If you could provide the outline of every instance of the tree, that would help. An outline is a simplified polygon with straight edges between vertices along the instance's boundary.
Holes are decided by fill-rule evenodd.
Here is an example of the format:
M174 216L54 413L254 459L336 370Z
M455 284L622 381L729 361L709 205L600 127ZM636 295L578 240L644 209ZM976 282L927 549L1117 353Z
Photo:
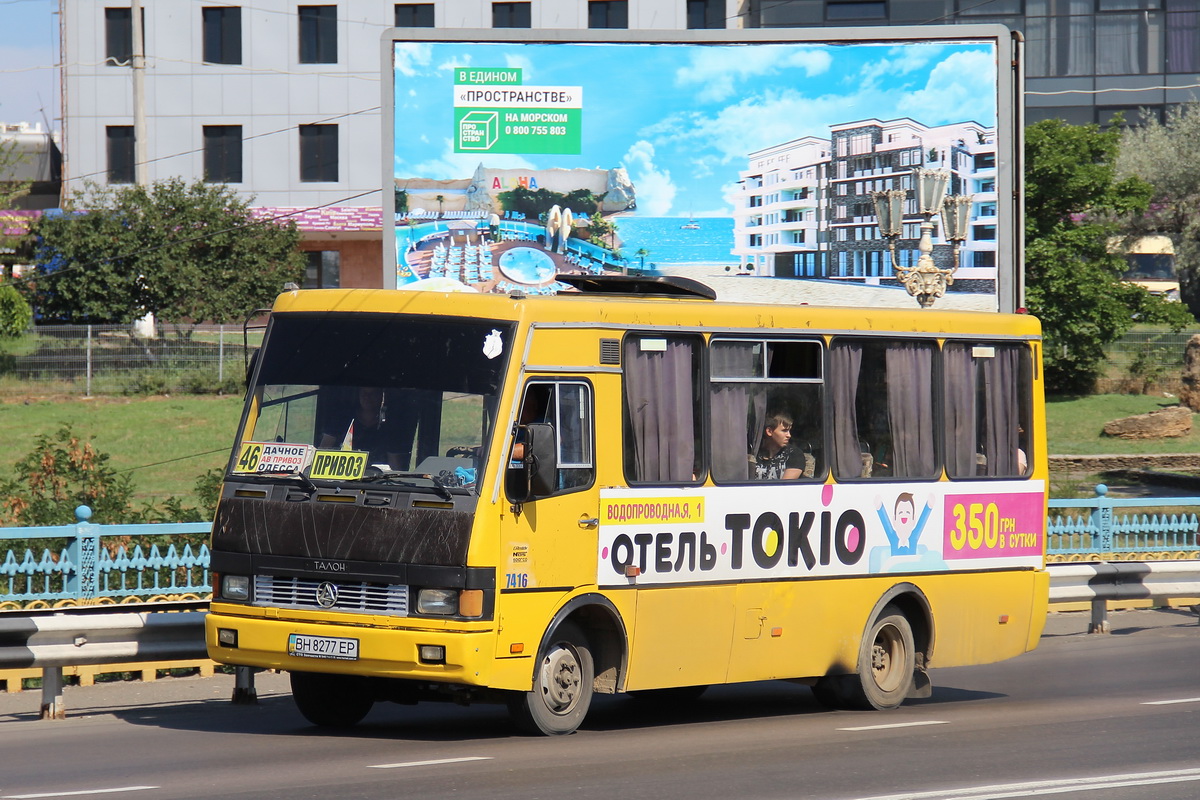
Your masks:
M293 223L255 220L247 203L227 186L172 178L149 186L87 187L74 195L66 214L41 217L34 225L37 267L32 279L22 284L29 300L43 315L68 321L128 323L150 312L166 322L234 321L271 302L287 281L300 282L305 264L298 249L299 235Z
M1120 230L1116 220L1143 212L1149 201L1151 188L1138 178L1115 179L1115 162L1121 134L1117 128L1102 132L1097 125L1073 126L1059 120L1045 120L1026 127L1026 303L1043 324L1046 387L1053 392L1090 393L1105 361L1105 346L1116 340L1136 322L1165 322L1178 329L1194 321L1182 306L1153 297L1142 288L1120 280L1126 266L1120 255L1109 252L1108 240Z
M1192 102L1169 110L1164 124L1150 117L1141 127L1130 128L1123 133L1117 167L1118 177L1138 177L1153 186L1153 195L1148 210L1127 220L1130 234L1136 236L1156 233L1168 236L1173 243L1175 254L1175 270L1180 282L1180 296L1193 314L1200 314L1200 104Z

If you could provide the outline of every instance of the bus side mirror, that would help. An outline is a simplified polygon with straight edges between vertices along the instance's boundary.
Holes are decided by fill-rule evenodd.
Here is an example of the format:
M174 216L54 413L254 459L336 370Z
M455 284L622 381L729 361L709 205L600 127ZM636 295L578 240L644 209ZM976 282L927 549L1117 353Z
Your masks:
M528 478L528 499L534 499L552 494L557 490L557 448L555 430L552 423L530 423L525 426L525 471Z

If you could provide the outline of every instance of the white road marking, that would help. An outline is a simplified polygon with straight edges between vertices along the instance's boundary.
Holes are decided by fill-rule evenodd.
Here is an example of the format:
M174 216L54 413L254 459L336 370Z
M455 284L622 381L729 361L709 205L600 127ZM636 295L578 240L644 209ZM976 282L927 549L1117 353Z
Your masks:
M949 724L948 721L927 720L929 721L919 721L900 723L896 723L867 726L838 728L837 730L846 731L866 731L913 727L933 725Z
M383 769L388 769L412 767L449 764L467 762L487 760L492 760L494 757L462 757L458 758L452 758L387 764L373 765L368 765L368 768Z
M1200 697L1193 698L1188 698L1169 700L1142 702L1142 704L1154 706L1161 705L1167 705L1200 702Z
M103 794L148 790L161 788L157 786L131 786L125 787L59 792L54 792L0 796L0 800L34 800L40 798L72 797Z
M1128 773L1111 775L1005 784L998 784L957 789L875 796L858 800L1000 800L1069 793L1077 793L1097 790L1196 781L1200 781L1200 767L1191 769L1140 773Z

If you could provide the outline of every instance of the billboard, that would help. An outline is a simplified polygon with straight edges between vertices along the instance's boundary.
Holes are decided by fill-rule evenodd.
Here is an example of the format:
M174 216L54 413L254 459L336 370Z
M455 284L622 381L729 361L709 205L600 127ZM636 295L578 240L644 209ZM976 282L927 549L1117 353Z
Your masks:
M554 277L561 272L681 275L712 285L721 300L908 307L916 304L904 281L921 264L949 276L943 295L928 299L939 308L1011 311L1020 304L1020 166L1019 53L1010 32L999 25L854 30L622 31L553 31L392 29L384 38L386 286L551 294L565 287ZM959 225L941 205L942 196L957 197ZM896 198L882 227L878 200Z

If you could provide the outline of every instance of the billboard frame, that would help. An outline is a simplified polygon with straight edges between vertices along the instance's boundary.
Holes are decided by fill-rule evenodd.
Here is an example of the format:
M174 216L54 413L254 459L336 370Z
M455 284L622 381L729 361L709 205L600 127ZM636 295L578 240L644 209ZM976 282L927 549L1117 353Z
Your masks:
M383 237L382 287L395 289L397 260L395 224L394 173L395 151L395 46L396 42L484 44L537 44L692 45L822 44L833 45L993 41L997 50L996 97L996 189L998 209L1003 204L1006 213L997 213L997 264L996 297L998 311L1013 313L1024 306L1024 243L1023 172L1024 166L1023 37L999 23L931 26L897 26L862 28L796 28L684 30L584 29L492 29L390 28L381 35L383 137L381 142Z

